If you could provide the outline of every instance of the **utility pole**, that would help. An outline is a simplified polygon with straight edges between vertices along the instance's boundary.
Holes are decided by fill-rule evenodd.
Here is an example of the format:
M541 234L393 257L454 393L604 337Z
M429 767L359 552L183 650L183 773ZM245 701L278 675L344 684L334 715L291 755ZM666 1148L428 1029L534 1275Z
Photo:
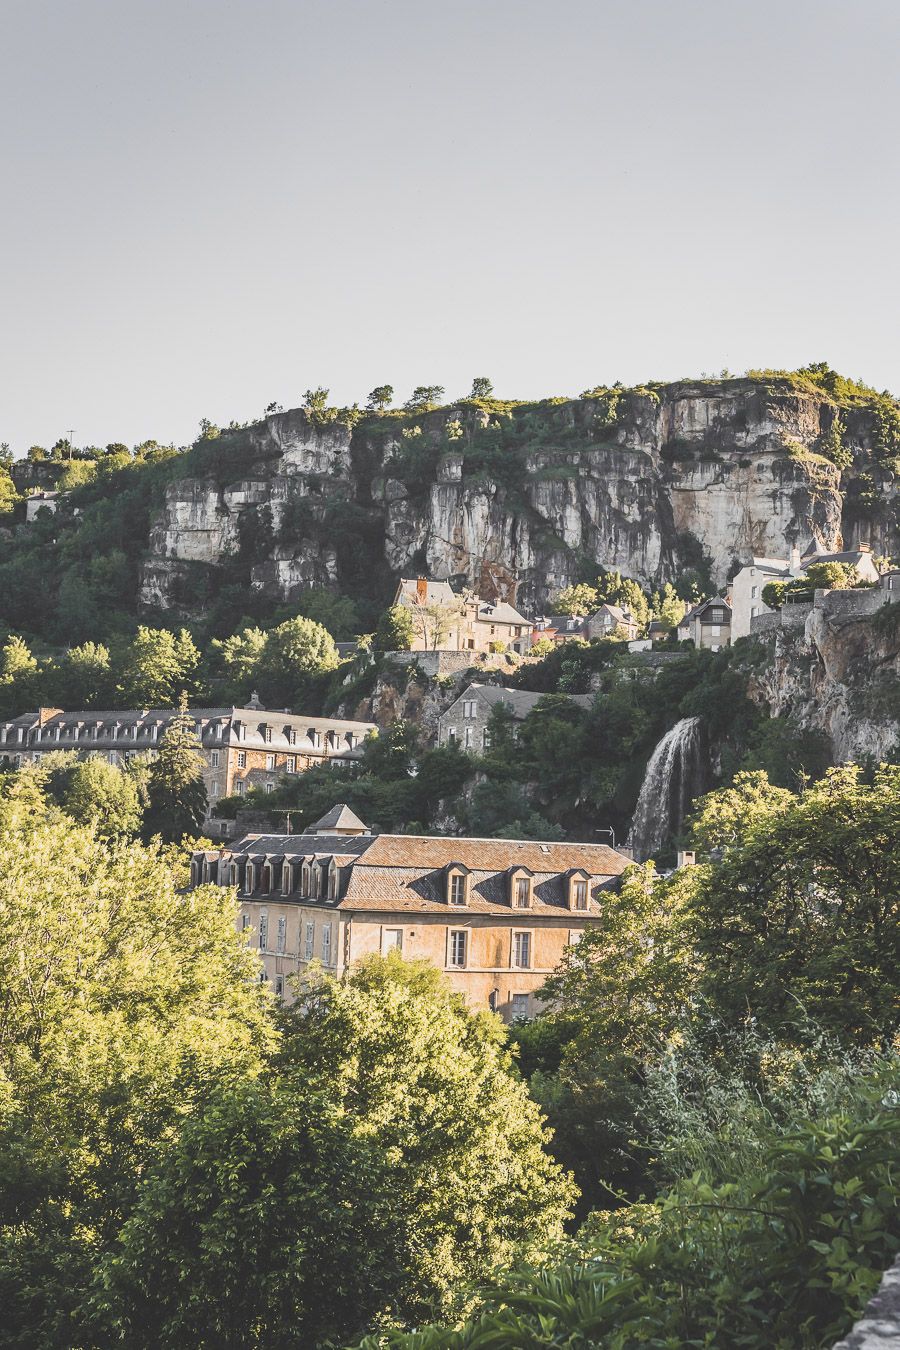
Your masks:
M69 460L71 461L73 457L73 448L74 450L73 438L75 433L75 429L68 429L66 433L69 447Z

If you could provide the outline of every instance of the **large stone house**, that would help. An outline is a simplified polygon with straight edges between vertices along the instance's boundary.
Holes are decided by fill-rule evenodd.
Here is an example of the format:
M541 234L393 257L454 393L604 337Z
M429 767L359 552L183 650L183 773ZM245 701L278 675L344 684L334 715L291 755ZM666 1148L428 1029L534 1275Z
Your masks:
M774 612L761 600L764 586L773 581L789 581L801 579L812 564L830 562L846 563L852 566L859 581L877 582L879 575L869 544L861 544L857 549L831 553L819 553L812 546L802 557L795 547L789 559L754 557L751 563L741 568L730 583L733 609L732 640L747 636L751 631L753 618Z
M506 601L489 602L467 593L457 595L447 582L421 578L400 579L392 604L410 609L413 621L413 651L435 650L468 651L475 653L508 650L523 654L529 650L531 641L531 623Z
M313 960L338 977L365 956L397 950L409 959L429 959L473 1008L492 1008L508 1020L531 1016L539 1008L535 995L563 955L601 913L605 891L614 886L631 860L606 845L374 834L346 808L340 805L302 835L248 835L232 847L194 853L192 860L192 885L210 883L238 888L238 925L261 956L261 975L285 1001L293 998L290 977L302 974Z
M732 628L732 612L730 599L721 597L713 597L695 606L684 615L677 628L677 639L682 640L692 640L697 648L717 650L730 644Z
M542 698L543 694L505 688L500 685L471 683L438 719L437 744L444 745L455 743L463 749L480 755L489 749L490 719L495 708L502 704L512 716L514 723L522 722ZM594 694L567 695L571 702L587 710L593 705Z
M217 799L234 794L243 795L252 787L272 792L280 777L301 773L315 764L351 763L360 758L364 739L375 729L374 724L334 718L312 717L256 708L189 709L205 762L203 773L212 814ZM177 711L169 709L134 711L64 711L53 708L42 708L0 724L0 766L9 768L37 760L50 751L75 750L82 756L99 755L115 764L125 763L139 753L154 752Z

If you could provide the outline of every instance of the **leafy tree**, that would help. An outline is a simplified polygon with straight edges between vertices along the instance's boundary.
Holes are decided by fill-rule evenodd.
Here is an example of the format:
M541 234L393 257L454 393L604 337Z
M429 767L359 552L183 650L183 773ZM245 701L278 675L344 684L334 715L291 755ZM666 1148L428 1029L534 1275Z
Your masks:
M650 607L653 618L665 624L670 631L676 629L684 616L687 608L685 601L678 596L674 588L670 583L666 583L661 589L651 596Z
M136 708L170 707L174 704L177 692L189 683L199 660L199 653L189 633L183 628L177 636L166 629L154 629L141 625L121 657L119 691L126 706Z
M764 604L772 610L780 610L783 606L788 588L788 582L781 580L765 583L762 590L761 597Z
M373 646L376 651L406 651L411 649L414 641L414 627L410 607L403 605L390 606L382 615L377 627Z
M113 681L108 648L102 644L88 642L69 649L62 658L46 671L45 677L52 692L52 699L59 707L69 710L108 707L113 697Z
M299 676L312 675L336 669L339 659L337 649L331 634L320 624L311 619L298 616L279 625L267 635L261 666L276 674L295 680Z
M579 583L563 589L557 596L553 607L555 612L572 616L584 616L595 611L598 604L598 593L596 588L586 583Z
M148 785L149 800L144 821L144 833L148 839L158 834L166 842L180 840L184 837L197 834L206 814L207 794L202 774L205 763L192 720L183 697L179 715L172 720L160 741L158 754L150 769Z
M12 512L21 499L6 465L0 463L0 514L8 514Z
M110 1343L97 1324L105 1318L101 1300L90 1307L87 1292L103 1253L115 1251L117 1233L134 1202L141 1177L214 1085L255 1073L274 1039L255 974L255 960L235 931L233 898L225 889L206 887L193 891L188 904L177 891L171 868L159 853L135 843L108 843L39 800L27 775L14 775L0 790L0 986L4 991L0 1036L0 1334L4 1344L58 1349Z
M634 620L642 630L646 628L651 616L650 606L642 589L636 581L622 576L618 571L613 570L601 576L597 582L598 601L617 605L630 611Z
M900 817L900 767L882 766L867 784L856 766L831 768L820 781L797 795L772 786L764 773L738 773L733 786L702 798L692 833L699 846L709 850L704 865L686 870L698 955L704 966L703 995L731 1023L747 1014L782 1037L801 1035L803 1019L810 1019L846 1043L881 1044L898 1026L895 991L900 983L900 901L897 821Z
M137 783L130 773L97 756L92 756L74 765L68 776L61 804L68 814L81 824L93 824L99 834L106 836L134 836L139 833L142 822L142 812Z
M325 412L330 390L321 386L314 389L308 389L303 396L303 405L307 412L314 416L318 416Z
M492 398L494 391L492 383L487 377L476 377L473 381L471 391L469 397L474 400L487 400Z
M850 589L857 580L857 573L852 564L833 562L812 563L806 568L805 575L806 583L814 589Z
M446 391L443 386L417 386L410 397L404 405L404 410L414 412L427 411L439 405Z
M367 407L371 410L383 411L392 403L394 396L394 387L388 384L377 386L367 395Z
M37 686L38 664L24 640L17 635L10 635L0 651L0 710L6 716L23 714L33 703Z
M46 448L38 445L32 445L27 452L27 459L32 463L46 461L49 457Z

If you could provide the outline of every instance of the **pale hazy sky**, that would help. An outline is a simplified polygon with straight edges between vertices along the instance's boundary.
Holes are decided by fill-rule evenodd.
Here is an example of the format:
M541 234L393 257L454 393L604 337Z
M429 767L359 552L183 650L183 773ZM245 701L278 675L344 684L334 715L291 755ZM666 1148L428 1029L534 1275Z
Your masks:
M220 422L257 416L269 400L295 406L309 385L330 385L334 402L362 401L374 383L391 382L402 399L415 384L443 384L455 396L485 373L505 397L579 393L586 385L823 359L880 387L900 388L900 179L897 174L899 7L895 0L399 0L0 0L0 271L2 303L0 434L19 453L74 429L76 444L192 439L201 416Z

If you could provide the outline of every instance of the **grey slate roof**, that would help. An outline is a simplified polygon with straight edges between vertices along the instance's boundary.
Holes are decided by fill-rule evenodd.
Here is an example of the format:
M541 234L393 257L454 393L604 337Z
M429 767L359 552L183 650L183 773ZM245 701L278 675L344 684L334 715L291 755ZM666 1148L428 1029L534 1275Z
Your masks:
M447 716L449 712L461 702L476 696L491 706L503 703L508 707L516 720L523 720L546 694L506 688L500 685L471 683L462 693L443 716ZM572 702L583 709L591 709L595 696L591 694L565 696Z
M315 833L326 833L331 830L354 829L366 834L371 834L370 830L346 804L337 804L316 822L305 829L304 835Z

